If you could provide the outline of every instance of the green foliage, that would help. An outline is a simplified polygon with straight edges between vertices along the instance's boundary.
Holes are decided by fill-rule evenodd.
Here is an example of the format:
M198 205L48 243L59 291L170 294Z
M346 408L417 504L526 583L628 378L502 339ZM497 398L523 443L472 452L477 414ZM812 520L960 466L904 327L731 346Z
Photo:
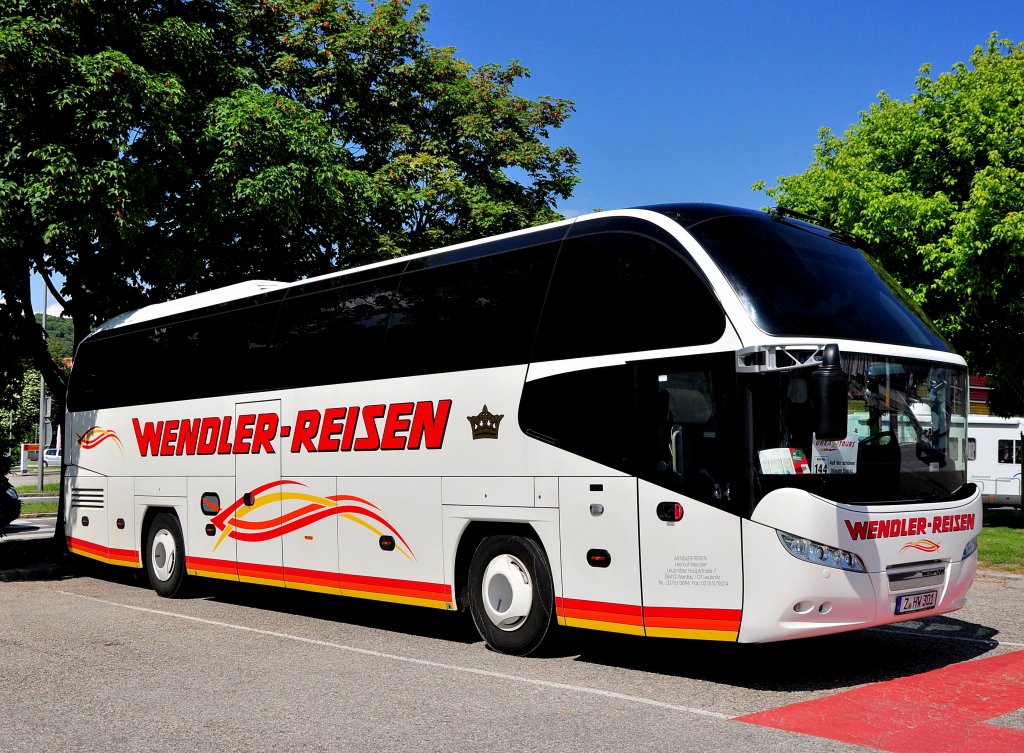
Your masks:
M39 404L39 390L40 382L39 373L35 371L26 371L14 390L7 396L7 400L0 414L0 445L3 449L3 454L0 460L0 471L6 472L10 465L17 462L21 442L35 442L38 438Z
M1015 44L992 35L985 45L976 48L968 64L959 63L933 79L926 65L917 79L917 92L907 101L893 100L883 93L841 137L822 129L811 166L802 174L779 178L776 187L754 186L782 205L812 214L863 239L869 252L894 274L970 362L973 373L992 373L994 406L1004 414L1024 412L1024 297L1020 296L1024 285L1024 43Z
M555 219L554 201L569 196L576 182L576 155L570 148L549 146L547 140L572 112L571 101L542 97L534 101L513 94L514 85L529 74L519 63L475 67L426 41L427 9L399 0L369 5L286 0L8 0L0 14L0 255L5 273L0 280L0 346L0 376L16 377L26 361L42 372L52 393L63 395L63 376L33 317L28 280L33 272L66 280L60 292L78 343L98 322L138 306L251 278L291 279Z
M978 551L979 568L1022 574L1024 570L1024 518L1020 509L1005 508L985 510L983 528L978 537L979 545Z
M58 365L63 367L66 361L72 357L74 352L74 329L73 322L67 317L48 315L46 321L47 349L51 357ZM42 314L38 313L34 317L42 328Z

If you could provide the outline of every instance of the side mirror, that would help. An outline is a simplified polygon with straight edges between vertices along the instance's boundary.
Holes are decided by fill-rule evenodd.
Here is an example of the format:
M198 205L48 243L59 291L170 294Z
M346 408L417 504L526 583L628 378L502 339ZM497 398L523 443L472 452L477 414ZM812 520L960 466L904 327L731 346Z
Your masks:
M827 344L824 349L821 366L813 372L811 382L812 397L815 410L816 439L834 441L846 439L847 433L847 421L849 377L841 368L839 348L837 344Z

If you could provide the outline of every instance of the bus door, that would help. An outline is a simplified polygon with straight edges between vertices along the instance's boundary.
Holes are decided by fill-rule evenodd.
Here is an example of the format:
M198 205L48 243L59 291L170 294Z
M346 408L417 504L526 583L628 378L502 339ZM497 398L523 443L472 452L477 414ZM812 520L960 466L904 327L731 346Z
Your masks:
M236 403L234 419L234 446L236 499L242 499L242 504L237 507L231 522L236 543L238 579L242 581L284 586L281 519L282 511L282 494L286 486L282 484L280 433L277 429L280 413L280 400Z
M648 636L736 641L738 634L743 594L740 501L731 499L737 465L728 402L722 399L722 383L730 383L732 359L719 358L655 364L639 372L638 385L654 454L645 457L648 480L639 480L639 537L643 576L644 626Z
M637 516L637 479L632 477L561 477L558 491L561 540L562 597L555 603L559 624L639 635L643 635L641 603Z
M738 516L648 482L640 481L639 501L640 519L640 545L643 570L644 620L647 636L733 641L737 640L742 607L743 587L741 520Z

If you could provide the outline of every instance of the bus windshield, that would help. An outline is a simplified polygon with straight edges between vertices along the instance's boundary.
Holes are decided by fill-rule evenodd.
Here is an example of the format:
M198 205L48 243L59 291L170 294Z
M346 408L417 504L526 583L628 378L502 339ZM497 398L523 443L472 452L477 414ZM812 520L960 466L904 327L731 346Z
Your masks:
M768 334L863 340L866 333L880 342L948 351L949 347L917 304L868 254L851 244L851 240L809 223L788 219L769 219L764 213L736 212L707 217L699 210L678 206L662 209L691 233L723 272L756 325Z
M819 440L814 436L813 411L809 391L812 369L798 369L751 376L753 400L754 463L762 494L781 487L800 487L837 502L873 503L950 497L966 482L967 373L961 366L844 352L841 363L849 379L846 438L838 441Z

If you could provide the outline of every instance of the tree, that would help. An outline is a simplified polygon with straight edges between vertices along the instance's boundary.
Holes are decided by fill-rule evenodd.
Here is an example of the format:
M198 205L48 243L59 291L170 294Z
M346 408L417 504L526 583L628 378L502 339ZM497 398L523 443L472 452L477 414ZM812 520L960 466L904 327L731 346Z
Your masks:
M818 216L834 226L862 238L868 251L896 276L969 362L973 373L991 373L994 408L1003 414L1024 413L1024 296L1024 104L1024 43L1014 44L994 34L970 56L970 65L959 63L933 79L928 65L922 67L915 94L907 101L891 99L884 92L841 137L822 128L811 166L801 174L781 178L765 192L781 205ZM765 191L763 181L753 187Z
M25 374L22 360L11 355L17 352L17 341L12 330L6 327L0 326L0 473L7 473L11 465L13 448L16 442L15 429L12 424L14 406L20 396ZM0 322L11 316L6 300L0 300Z
M2 435L3 456L0 460L0 471L6 473L18 461L21 442L38 442L39 400L39 389L40 381L38 372L27 371L17 386L18 390L9 396L8 404L0 414L0 435Z
M294 279L372 260L556 219L553 204L573 191L577 158L572 149L548 146L547 138L573 111L569 100L516 97L512 87L529 72L517 63L474 67L426 41L427 8L411 9L407 0L368 6L300 0L9 0L0 18L0 255L6 273L0 281L0 327L15 347L0 352L16 370L20 358L40 370L52 394L64 395L63 377L32 314L29 283L32 272L65 279L62 290L50 289L72 318L76 345L96 324L126 309L254 277Z

